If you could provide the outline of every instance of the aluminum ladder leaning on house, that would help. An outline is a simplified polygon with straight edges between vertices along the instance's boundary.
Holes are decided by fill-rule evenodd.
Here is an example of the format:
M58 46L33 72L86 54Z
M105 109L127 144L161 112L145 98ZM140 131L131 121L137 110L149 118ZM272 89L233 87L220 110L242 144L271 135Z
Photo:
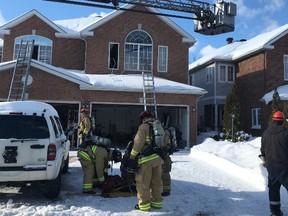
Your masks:
M157 116L157 105L156 100L155 85L153 72L142 71L143 83L143 96L144 110L147 111L149 106L152 107L152 108L155 113L156 118Z
M19 44L19 48L15 66L10 86L9 93L7 101L14 101L21 100L21 101L25 100L25 96L28 80L28 79L30 72L30 68L33 51L34 44L34 40L30 40L28 41L21 40L21 43Z

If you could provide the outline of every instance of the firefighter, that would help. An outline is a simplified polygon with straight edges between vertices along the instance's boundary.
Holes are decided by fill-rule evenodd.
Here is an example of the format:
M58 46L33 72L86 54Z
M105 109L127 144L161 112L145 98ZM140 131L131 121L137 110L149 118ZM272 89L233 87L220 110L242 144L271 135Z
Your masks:
M120 167L121 175L121 176L123 180L123 184L125 187L120 190L123 192L127 192L136 193L136 189L135 174L137 170L137 166L135 166L136 164L131 163L130 156L132 149L133 145L133 141L130 141L127 146L124 154L122 158Z
M170 174L172 167L172 161L170 156L172 147L171 138L172 135L168 128L165 129L164 138L164 144L163 148L165 152L164 163L162 167L162 177L163 189L162 196L169 196L171 191L171 178Z
M263 161L263 165L267 168L268 174L268 190L270 206L271 216L282 216L280 197L280 188L282 184L288 191L288 129L282 126L285 120L285 116L282 112L278 111L273 114L272 119L272 124L269 125L267 129L263 132L261 142L261 147L260 149L261 153L260 157Z
M109 161L114 161L115 163L120 162L122 158L122 153L118 150L111 150L107 147L99 146L95 145L95 143L90 140L87 140L78 147L82 148L77 152L78 160L80 161L83 171L83 193L94 194L95 192L92 187L98 186L102 186L105 182L105 177L107 178L108 175Z
M150 131L150 127L147 123L155 120L155 112L145 111L140 114L140 125L134 139L134 144L131 152L130 159L140 166L135 175L138 203L134 208L144 211L149 211L151 207L159 209L162 207L162 198L161 194L162 190L162 182L161 178L162 170L163 159L159 155L149 151L149 148L152 144L152 139ZM149 153L148 155L147 149Z
M92 128L91 121L90 117L89 117L86 109L82 108L80 111L81 119L80 119L79 132L78 136L80 145L86 140L87 136L89 136L91 132L91 126Z

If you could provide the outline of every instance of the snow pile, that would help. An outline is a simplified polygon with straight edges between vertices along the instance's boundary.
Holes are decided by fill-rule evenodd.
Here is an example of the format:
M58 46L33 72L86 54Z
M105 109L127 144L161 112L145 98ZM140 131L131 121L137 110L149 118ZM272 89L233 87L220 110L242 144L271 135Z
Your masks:
M213 216L261 216L269 214L269 208L266 176L268 175L258 156L260 152L261 138L253 138L246 142L232 143L228 141L216 141L205 134L199 136L200 144L193 147L190 151L184 150L175 153L171 156L173 161L171 174L172 180L170 196L164 197L162 209L158 210L152 208L150 212L143 212L134 209L134 205L138 202L136 196L115 198L105 198L97 196L76 196L67 195L67 191L72 191L81 192L82 188L82 170L79 161L74 157L70 164L69 172L62 177L63 188L60 196L58 200L53 201L45 199L39 191L32 190L24 191L23 194L15 195L11 191L16 189L11 187L9 193L2 188L6 192L0 195L0 216L25 215L43 216L41 215L82 216L132 216L153 215L194 216L198 215ZM112 175L120 174L119 163L113 165ZM288 202L282 202L282 207L284 214L288 214ZM287 193L283 188L281 191L282 200L287 200ZM75 156L76 152L71 151L69 156Z

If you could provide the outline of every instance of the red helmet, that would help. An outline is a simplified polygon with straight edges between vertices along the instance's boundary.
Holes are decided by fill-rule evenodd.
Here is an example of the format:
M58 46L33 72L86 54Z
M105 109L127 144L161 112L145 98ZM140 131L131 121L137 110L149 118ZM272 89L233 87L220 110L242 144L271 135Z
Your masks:
M84 108L83 107L80 111L80 113L87 113L87 110Z
M285 120L285 116L282 112L278 111L274 113L272 117L272 120L275 121L284 121Z

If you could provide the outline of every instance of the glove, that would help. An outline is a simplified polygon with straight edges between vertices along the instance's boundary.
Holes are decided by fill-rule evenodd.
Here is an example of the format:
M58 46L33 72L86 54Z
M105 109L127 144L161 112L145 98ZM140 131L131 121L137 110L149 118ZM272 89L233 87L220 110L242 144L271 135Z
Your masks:
M135 173L138 169L138 163L136 159L130 158L129 158L126 162L124 166L127 172L130 173Z
M266 167L266 160L264 155L261 154L257 156L262 160L262 163L263 167Z

